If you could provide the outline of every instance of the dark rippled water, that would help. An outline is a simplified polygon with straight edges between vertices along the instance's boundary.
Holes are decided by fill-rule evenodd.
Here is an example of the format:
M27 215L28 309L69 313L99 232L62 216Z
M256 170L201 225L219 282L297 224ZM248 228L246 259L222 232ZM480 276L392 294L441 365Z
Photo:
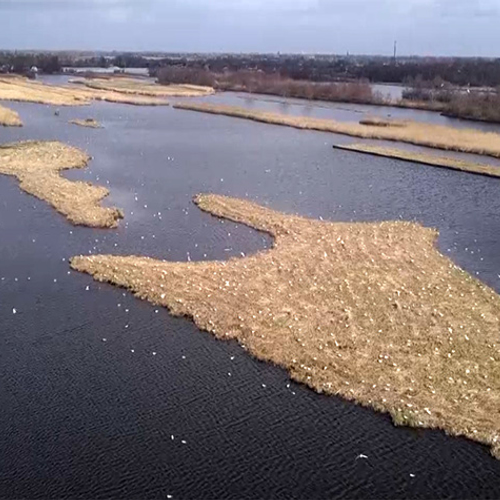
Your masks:
M62 109L58 118L50 107L13 103L27 125L22 129L0 129L0 143L22 139L56 139L84 148L95 157L88 170L67 175L108 184L112 194L107 202L124 208L127 216L117 231L76 228L42 202L19 191L15 179L2 176L0 180L0 498L8 498L204 498L500 498L500 462L491 458L486 448L466 440L446 437L442 432L395 429L389 418L332 397L321 396L288 381L285 371L252 359L235 344L217 341L187 320L176 318L111 286L97 284L87 276L69 271L67 258L84 253L144 254L175 260L224 258L265 248L272 244L267 237L241 225L220 221L195 209L190 200L197 192L213 192L249 198L277 209L334 220L412 219L440 229L439 247L469 271L500 291L500 182L493 179L331 150L334 136L164 108L139 108L108 104ZM93 117L103 122L105 130L93 130L66 125L68 118Z

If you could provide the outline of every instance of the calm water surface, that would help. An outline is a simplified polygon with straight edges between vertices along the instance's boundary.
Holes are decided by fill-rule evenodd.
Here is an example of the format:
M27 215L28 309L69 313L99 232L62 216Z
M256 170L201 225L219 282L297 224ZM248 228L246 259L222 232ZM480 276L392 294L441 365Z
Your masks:
M244 107L252 109L267 111L290 115L329 119L340 121L357 122L366 117L375 117L388 118L396 120L410 120L462 129L471 129L500 133L500 124L474 122L445 117L435 112L400 108L388 106L378 106L305 100L258 94L231 92L217 92L216 94L199 99L206 102ZM38 78L43 82L54 85L66 85L69 79L78 78L78 75L44 75ZM397 100L396 92L402 92L403 87L384 85L374 85L375 90L383 92L385 88L392 98ZM169 100L174 102L181 99L170 98ZM149 82L155 82L151 78Z
M67 259L73 255L94 253L139 254L175 260L221 259L270 247L271 239L246 227L214 218L198 210L190 201L197 192L213 192L247 198L280 210L338 221L396 219L415 220L440 229L439 247L459 264L500 292L500 183L493 179L331 150L339 137L166 108L144 108L101 103L79 108L62 108L58 117L51 107L13 103L27 125L21 129L0 129L0 143L24 139L56 139L86 149L94 158L87 170L66 175L107 185L112 193L106 202L123 208L127 216L116 231L73 227L44 203L20 191L14 178L0 176L0 498L196 498L500 498L500 465L483 446L436 432L394 428L389 418L332 397L321 396L288 381L285 371L252 359L234 343L221 342L195 328L189 320L172 318L168 313L111 286L95 283L89 276L70 272ZM95 130L67 125L69 118L96 117L106 128ZM369 459L355 460L360 453Z

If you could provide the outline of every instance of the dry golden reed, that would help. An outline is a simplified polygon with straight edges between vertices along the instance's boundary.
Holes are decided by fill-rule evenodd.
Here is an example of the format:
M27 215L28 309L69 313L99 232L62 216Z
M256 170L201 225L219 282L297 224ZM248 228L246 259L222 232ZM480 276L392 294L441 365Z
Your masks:
M427 153L391 148L361 144L354 144L350 145L333 145L335 149L351 151L410 162L455 170L494 177L500 177L500 167L486 165L470 162L456 158L439 156Z
M73 92L69 88L47 85L21 77L10 77L8 78L0 78L0 99L53 105L60 106L82 105L90 103L90 99L77 92Z
M217 105L205 103L183 103L173 104L174 108L242 118L270 124L282 125L296 128L329 132L367 139L377 139L402 142L422 146L445 150L486 155L500 158L500 134L483 132L471 129L457 129L450 127L407 121L404 127L386 127L363 125L357 123L341 122L327 119L293 116L224 105Z
M372 126L385 127L405 127L407 123L403 121L389 120L384 118L378 117L373 117L369 116L363 119L358 122L362 125Z
M122 77L111 78L88 78L84 80L74 80L71 82L81 84L92 89L102 90L135 95L140 95L154 97L196 97L209 95L215 93L214 88L195 85L179 84L181 85L162 85L151 83L145 80Z
M17 177L20 183L20 188L30 194L49 203L60 213L66 216L72 224L108 228L116 227L119 219L123 218L123 214L119 209L103 207L99 204L110 192L104 187L78 181L71 181L60 176L60 170L75 168L84 168L90 159L88 155L80 150L58 142L46 142L28 141L0 146L0 173Z
M129 257L105 255L75 257L70 261L73 269L91 274L98 281L108 282L130 289L140 298L169 308L173 315L191 317L198 327L222 339L235 339L254 356L287 369L293 379L321 392L342 397L390 414L396 424L441 429L452 435L463 436L491 446L493 455L500 456L500 297L492 290L460 269L435 248L437 231L407 222L353 223L330 223L279 213L246 201L214 195L200 195L195 201L201 209L269 233L275 237L274 248L248 257L216 262L169 262L138 256Z
M93 128L97 129L98 128L102 128L101 124L97 121L96 120L91 118L86 118L88 119L74 119L69 121L70 124L72 124L84 127Z
M8 108L4 107L0 105L0 126L13 126L18 127L22 126L22 122L17 112L14 111Z
M49 85L19 77L10 77L8 78L0 78L0 100L7 100L37 103L59 106L73 106L90 104L94 100L136 105L151 106L168 105L168 101L164 99L141 95L134 95L111 91L92 89L77 85L67 86L59 86Z

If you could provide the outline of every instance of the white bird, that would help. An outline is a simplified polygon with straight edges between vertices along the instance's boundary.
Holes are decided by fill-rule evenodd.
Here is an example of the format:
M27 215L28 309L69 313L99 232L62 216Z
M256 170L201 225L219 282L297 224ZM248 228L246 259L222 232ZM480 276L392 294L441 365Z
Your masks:
M359 454L356 458L356 460L361 459L368 459L368 456L367 456L363 454Z
M12 310L13 314L16 314L17 312L17 311L14 307Z

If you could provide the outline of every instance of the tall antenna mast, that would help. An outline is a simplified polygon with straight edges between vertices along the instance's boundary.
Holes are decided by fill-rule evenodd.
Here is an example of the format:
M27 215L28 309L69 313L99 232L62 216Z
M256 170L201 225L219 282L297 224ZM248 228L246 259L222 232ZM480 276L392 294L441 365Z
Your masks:
M397 58L397 41L394 41L394 64L396 64Z

